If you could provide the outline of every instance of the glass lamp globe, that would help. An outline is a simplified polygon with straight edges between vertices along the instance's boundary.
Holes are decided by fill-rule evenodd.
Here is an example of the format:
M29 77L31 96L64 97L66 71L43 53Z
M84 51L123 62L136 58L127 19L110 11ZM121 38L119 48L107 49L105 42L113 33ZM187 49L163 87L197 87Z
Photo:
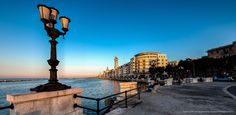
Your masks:
M66 32L68 31L68 27L70 22L70 19L64 16L62 16L61 18L60 16L60 20L62 25L62 30Z
M44 5L38 5L38 8L40 13L41 21L44 23L48 23L49 22L50 14L51 11L50 8Z
M58 10L52 7L49 9L51 10L50 17L50 23L51 21L54 25L55 24L57 23L56 19L57 21L57 17L59 13L59 11Z

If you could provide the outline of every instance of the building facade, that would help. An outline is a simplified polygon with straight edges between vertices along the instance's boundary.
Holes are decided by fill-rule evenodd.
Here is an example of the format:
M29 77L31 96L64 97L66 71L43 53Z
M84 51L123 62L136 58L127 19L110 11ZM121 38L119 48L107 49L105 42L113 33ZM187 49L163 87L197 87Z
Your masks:
M175 61L170 61L169 60L168 65L174 66L178 66L178 65L180 61L178 60L173 60Z
M165 67L167 64L167 58L166 54L161 54L158 52L145 52L137 54L135 56L135 69L137 73L145 73L149 71L149 67L150 68L152 63L156 63L154 64L157 65L159 67Z
M149 69L153 63L155 65L158 67L166 67L168 63L167 56L166 54L162 54L158 52L144 52L137 54L129 60L131 61L120 66L118 64L118 57L115 57L114 60L114 69L104 71L103 73L99 75L99 77L104 78L104 77L107 78L115 79L122 78L139 77L141 76L146 77L147 77L151 74L149 74Z
M216 48L211 49L207 51L209 59L210 58L221 58L230 56L235 55L236 55L236 41L232 42L234 43L224 46L223 46Z

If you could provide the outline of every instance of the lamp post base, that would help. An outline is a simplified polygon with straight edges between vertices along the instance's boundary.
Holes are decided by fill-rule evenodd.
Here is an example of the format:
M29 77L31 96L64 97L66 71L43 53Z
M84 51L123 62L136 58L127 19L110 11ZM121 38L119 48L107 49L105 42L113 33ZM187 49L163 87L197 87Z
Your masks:
M62 84L58 82L50 83L50 82L43 85L40 85L34 88L31 88L30 91L42 92L49 91L54 91L61 90L70 89L71 87L72 86L68 86L64 84Z

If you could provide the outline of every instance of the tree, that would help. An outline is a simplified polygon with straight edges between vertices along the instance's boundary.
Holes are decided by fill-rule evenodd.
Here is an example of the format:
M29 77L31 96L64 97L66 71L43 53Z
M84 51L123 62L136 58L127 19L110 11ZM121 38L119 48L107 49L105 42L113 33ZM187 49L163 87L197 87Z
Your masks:
M151 79L155 79L155 76L157 72L156 69L155 65L154 64L150 66L152 67L149 68L149 72L151 76Z
M164 72L165 68L163 67L156 67L157 75L158 78L161 78Z
M168 74L168 76L172 76L173 72L174 66L168 64L165 68L165 72L169 73Z

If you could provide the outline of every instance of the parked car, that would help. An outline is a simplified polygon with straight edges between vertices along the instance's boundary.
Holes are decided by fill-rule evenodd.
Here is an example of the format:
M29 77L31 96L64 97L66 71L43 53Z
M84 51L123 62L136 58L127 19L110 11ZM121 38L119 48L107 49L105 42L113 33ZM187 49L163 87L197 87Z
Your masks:
M164 80L169 78L166 76L162 76L161 75L160 80Z
M226 76L214 76L213 79L213 81L232 81L233 80L232 77Z

